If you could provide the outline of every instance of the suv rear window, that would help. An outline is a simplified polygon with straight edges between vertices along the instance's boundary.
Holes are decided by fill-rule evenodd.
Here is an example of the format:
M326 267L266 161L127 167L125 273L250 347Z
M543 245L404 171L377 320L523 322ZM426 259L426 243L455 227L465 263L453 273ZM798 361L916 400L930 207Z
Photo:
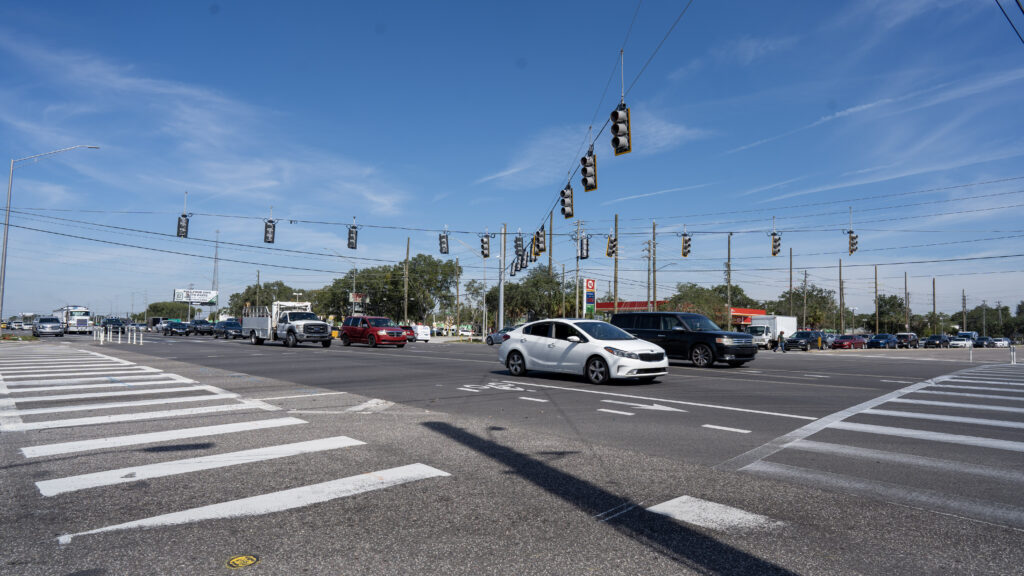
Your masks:
M623 329L629 330L634 328L635 320L636 316L625 314L616 314L612 316L611 323L614 325Z

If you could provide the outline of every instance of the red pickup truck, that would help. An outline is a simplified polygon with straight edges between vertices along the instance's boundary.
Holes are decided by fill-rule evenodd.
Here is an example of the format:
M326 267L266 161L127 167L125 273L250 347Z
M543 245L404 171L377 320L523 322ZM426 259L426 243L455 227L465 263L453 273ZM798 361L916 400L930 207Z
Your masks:
M365 343L372 347L376 347L381 344L394 345L399 348L405 347L407 339L406 332L390 319L385 317L363 316L350 316L345 319L341 327L341 332L340 336L343 346L348 346L352 343Z

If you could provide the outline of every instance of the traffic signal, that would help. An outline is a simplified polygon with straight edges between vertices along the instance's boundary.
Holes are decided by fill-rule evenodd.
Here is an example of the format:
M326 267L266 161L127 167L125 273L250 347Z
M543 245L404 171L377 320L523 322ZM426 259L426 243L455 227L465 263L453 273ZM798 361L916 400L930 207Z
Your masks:
M537 249L538 254L544 253L546 250L546 235L544 226L542 226L540 230L535 233L534 242Z
M579 259L583 260L589 258L589 235L582 235L579 240Z
M571 185L567 184L565 188L561 190L560 194L561 198L561 212L566 219L572 218L574 213L573 208L573 192Z
M353 250L357 248L357 228L354 226L350 226L348 229L348 236L347 247Z
M589 192L597 189L596 172L596 156L593 151L592 145L586 156L581 159L581 181L585 192Z
M611 113L611 132L613 137L611 142L616 156L631 152L631 138L630 115L629 109L624 102L620 102L619 106Z
M691 236L688 234L683 234L682 239L682 244L681 253L682 257L689 257L691 250Z
M524 250L523 245L523 239L521 235L515 237L514 242L514 251L518 259Z
M449 254L449 239L447 233L440 233L439 236L439 249L441 254Z
M606 257L615 257L617 254L617 239L615 236L609 235L607 239L606 250Z
M851 255L858 250L858 236L851 230L848 231L849 247L849 254Z
M771 234L771 252L772 256L776 256L780 254L781 250L781 235L773 231Z
M511 265L510 266L509 275L514 277L515 276L517 271L518 271L518 260L513 260Z
M269 219L265 221L264 240L265 243L274 243L275 237L276 220Z
M538 246L535 240L531 241L529 253L528 257L528 261L532 263L537 261L539 254Z
M183 213L178 219L177 226L177 237L186 238L188 237L189 220L188 215Z
M483 258L489 258L490 254L490 237L487 235L482 236L480 241L481 245L480 251Z

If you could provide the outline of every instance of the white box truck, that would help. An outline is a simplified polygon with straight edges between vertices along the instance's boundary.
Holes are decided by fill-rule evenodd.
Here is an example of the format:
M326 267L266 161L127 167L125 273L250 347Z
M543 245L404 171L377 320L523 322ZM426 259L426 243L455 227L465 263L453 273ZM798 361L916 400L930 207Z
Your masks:
M797 331L797 318L792 316L766 315L751 316L751 322L746 331L753 336L753 341L760 348L767 349L772 341L776 340L780 331L784 332L787 337Z

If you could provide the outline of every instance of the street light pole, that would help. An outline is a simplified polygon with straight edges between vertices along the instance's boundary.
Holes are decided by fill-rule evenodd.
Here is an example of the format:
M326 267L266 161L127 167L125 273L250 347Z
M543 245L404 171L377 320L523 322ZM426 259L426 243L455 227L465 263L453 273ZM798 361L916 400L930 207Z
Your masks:
M10 164L9 181L5 214L2 250L2 256L0 256L0 322L2 322L3 314L3 305L5 281L7 247L8 243L9 221L13 183L13 173L16 164L20 162L35 159L60 153L81 148L99 149L99 146L91 145L78 145L70 147L16 159L11 159ZM2 324L0 324L0 334L2 334Z

